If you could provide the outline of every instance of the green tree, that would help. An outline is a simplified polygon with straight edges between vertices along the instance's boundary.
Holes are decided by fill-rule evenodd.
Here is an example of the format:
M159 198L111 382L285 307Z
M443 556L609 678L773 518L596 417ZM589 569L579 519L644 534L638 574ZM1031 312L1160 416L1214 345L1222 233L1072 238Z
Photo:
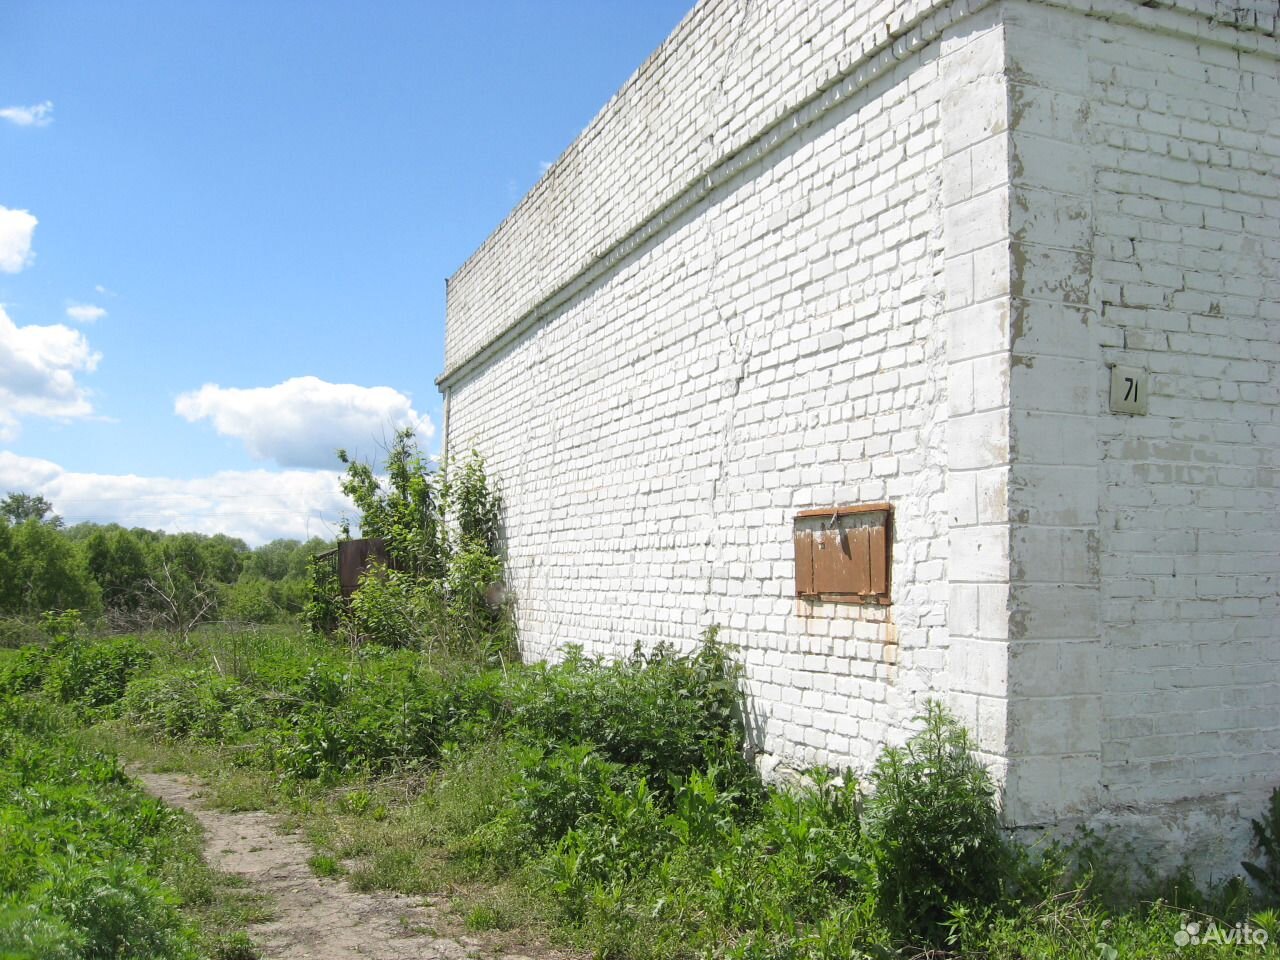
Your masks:
M243 540L222 534L218 534L205 538L201 538L201 550L204 556L206 574L219 583L230 584L235 582L241 571L244 557L248 555L248 548Z
M242 576L240 580L223 591L219 606L220 614L228 620L246 623L275 623L286 619L286 613L277 602L273 589L274 585L271 581L255 576Z
M101 611L101 593L89 571L82 552L55 526L35 518L31 518L11 528L10 567L5 574L12 577L13 585L8 592L15 594L13 611L30 617L46 611L76 609L94 617Z
M11 523L6 517L0 517L0 570L4 571L0 575L0 613L17 613L21 605L20 585L17 573L18 561Z
M148 601L146 606L157 624L186 636L195 626L217 616L218 582L212 574L210 561L205 549L206 538L190 532L161 538L153 549L149 572L145 585Z
M142 542L132 532L114 525L109 527L96 529L85 540L82 547L89 572L100 588L104 607L109 610L131 613L138 609L144 598L149 571L147 555Z
M276 539L253 550L244 557L241 576L255 576L273 582L279 582L289 578L302 579L306 571L306 557L311 554L302 551L305 545L294 539ZM313 552L318 552L332 546L322 541L313 541L320 545Z
M300 544L290 560L289 578L305 581L309 578L309 566L312 558L318 554L328 551L334 547L334 542L317 537L313 537Z
M10 492L0 503L0 514L7 518L16 525L32 519L58 527L62 527L62 519L52 512L52 504L41 495L30 495L23 492Z
M457 652L477 654L487 659L509 651L514 638L503 600L502 563L499 553L501 501L489 482L482 459L474 451L452 471L438 470L419 453L412 430L399 431L388 453L385 473L379 476L369 464L353 462L341 450L338 457L348 466L342 487L361 513L359 525L362 536L384 539L393 562L391 571L375 567L367 572L345 611L346 622L355 633L398 645L416 641L429 645L442 644ZM336 596L321 596L321 592L337 590L326 577L315 578L311 608L323 615L337 604ZM343 536L350 537L350 522L343 522ZM313 616L313 624L326 617Z
M414 432L410 428L398 432L387 455L385 480L379 478L369 464L351 460L343 449L338 452L339 460L348 467L341 486L360 512L360 530L363 537L383 539L391 556L403 571L432 580L442 579L447 573L448 541L445 519L446 492L443 475L431 467L418 451ZM344 520L341 537L350 539L350 523Z

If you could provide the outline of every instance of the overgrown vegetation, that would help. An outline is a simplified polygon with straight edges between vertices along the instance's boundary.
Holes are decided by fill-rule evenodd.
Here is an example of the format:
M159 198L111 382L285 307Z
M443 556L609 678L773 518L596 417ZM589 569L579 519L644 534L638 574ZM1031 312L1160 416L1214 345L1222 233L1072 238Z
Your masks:
M0 700L0 956L8 960L98 960L102 958L191 958L216 956L253 908L202 862L198 835L189 819L147 796L126 776L116 756L79 745L75 720L93 716L119 699L129 679L152 661L135 639L86 642L76 636L71 618L54 618L46 624L53 635L48 649L31 648L5 662Z
M1220 957L1219 944L1174 946L1186 922L1273 922L1263 899L1236 882L1207 897L1179 887L1164 898L1118 905L1096 898L1090 874L1072 875L1064 850L1034 857L1006 842L998 824L990 779L973 755L966 735L938 706L928 708L913 739L883 753L861 785L850 772L815 771L786 790L764 785L745 759L734 662L712 633L689 655L661 648L612 663L573 654L557 665L494 664L368 642L354 647L296 633L202 632L187 641L152 636L93 640L71 637L62 623L57 641L11 658L0 668L0 692L30 711L71 709L104 741L139 750L139 731L170 756L219 771L214 794L237 806L274 802L293 812L317 847L312 867L325 876L345 873L357 887L436 893L443 888L473 891L461 906L462 923L474 931L540 923L602 956L770 958L960 956L993 958Z
M1250 821L1255 843L1262 855L1262 863L1242 862L1243 869L1273 901L1280 904L1280 787L1271 793L1268 805L1261 818Z
M611 663L572 651L557 665L518 663L502 591L500 503L477 456L447 471L430 470L406 433L390 449L385 475L349 461L345 488L361 512L361 533L385 539L392 563L371 568L348 602L322 564L305 569L311 622L335 631L200 629L176 616L170 632L89 638L71 613L45 618L46 639L0 658L0 816L0 927L0 957L185 957L220 942L223 958L253 953L242 933L216 941L192 923L191 876L202 876L183 820L136 793L109 755L85 749L84 740L217 773L213 795L232 806L274 805L290 812L316 846L311 869L364 887L419 893L462 890L462 923L471 931L537 925L604 958L942 958L1116 960L1122 957L1220 957L1223 944L1189 934L1212 923L1269 934L1240 948L1276 956L1280 791L1254 829L1262 861L1244 865L1257 889L1236 878L1205 893L1179 877L1145 897L1099 839L1029 851L1011 843L1000 826L994 788L965 731L936 704L929 705L907 743L886 747L861 783L851 771L810 770L786 788L763 784L747 759L734 659L712 631L688 654L663 646ZM37 502L19 501L23 535L65 536ZM185 541L160 550L161 557L214 548L213 542ZM109 563L94 582L105 598L113 573Z
M515 656L514 632L504 599L502 562L499 552L501 502L476 452L448 469L434 469L419 452L412 429L399 432L389 448L383 474L339 451L339 457L347 468L342 488L358 509L361 536L383 540L390 558L389 565L374 564L366 571L355 594L345 604L339 599L337 579L319 566L313 568L309 622L314 630L332 632L336 626L350 640L374 639L384 646L420 648L427 656L442 654L486 663ZM350 522L343 522L342 539L350 538Z
M245 623L284 623L298 620L308 596L307 559L329 545L324 540L277 540L251 550L243 541L222 535L170 534L145 529L87 523L66 527L43 498L13 491L0 502L0 586L0 645L17 645L37 638L39 617L47 611L77 610L81 617L115 630L157 629L187 633L201 624L217 621Z

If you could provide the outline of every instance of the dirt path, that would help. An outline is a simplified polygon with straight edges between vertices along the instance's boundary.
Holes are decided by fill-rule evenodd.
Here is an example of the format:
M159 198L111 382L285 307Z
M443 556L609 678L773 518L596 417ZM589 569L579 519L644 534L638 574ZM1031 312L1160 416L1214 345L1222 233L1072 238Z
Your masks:
M276 917L247 931L263 951L264 960L461 960L476 957L500 957L504 960L528 960L524 955L496 952L475 939L438 937L431 932L442 921L439 912L414 898L390 893L357 893L343 881L316 877L306 863L312 852L302 839L282 832L277 817L263 812L226 813L208 808L198 800L199 782L185 776L139 772L135 774L149 792L171 805L185 809L198 819L205 831L207 861L216 868L246 878L256 890L273 898Z

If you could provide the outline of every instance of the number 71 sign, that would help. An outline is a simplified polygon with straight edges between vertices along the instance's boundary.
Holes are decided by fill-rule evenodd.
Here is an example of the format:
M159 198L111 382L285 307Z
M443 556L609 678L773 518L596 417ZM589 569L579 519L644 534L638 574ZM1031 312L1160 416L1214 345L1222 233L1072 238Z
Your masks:
M1110 408L1112 412L1140 415L1147 414L1148 388L1148 374L1144 369L1116 365L1111 368L1110 401Z

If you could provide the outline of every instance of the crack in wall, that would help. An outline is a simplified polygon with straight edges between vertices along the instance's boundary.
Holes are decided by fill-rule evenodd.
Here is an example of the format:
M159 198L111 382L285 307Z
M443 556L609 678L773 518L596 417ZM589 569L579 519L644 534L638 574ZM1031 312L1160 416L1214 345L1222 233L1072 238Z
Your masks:
M710 626L718 605L713 602L716 565L725 550L718 518L720 507L719 501L729 465L738 406L737 402L753 351L745 326L735 334L731 313L717 306L716 315L718 324L722 329L727 351L723 351L720 367L726 373L721 383L721 423L718 429L717 455L707 503L710 511L709 525L704 543L707 572L703 600L703 617L706 626ZM718 240L721 227L715 219L708 217L706 221L706 247L709 251L704 302L712 302L715 294L714 288L721 256Z

